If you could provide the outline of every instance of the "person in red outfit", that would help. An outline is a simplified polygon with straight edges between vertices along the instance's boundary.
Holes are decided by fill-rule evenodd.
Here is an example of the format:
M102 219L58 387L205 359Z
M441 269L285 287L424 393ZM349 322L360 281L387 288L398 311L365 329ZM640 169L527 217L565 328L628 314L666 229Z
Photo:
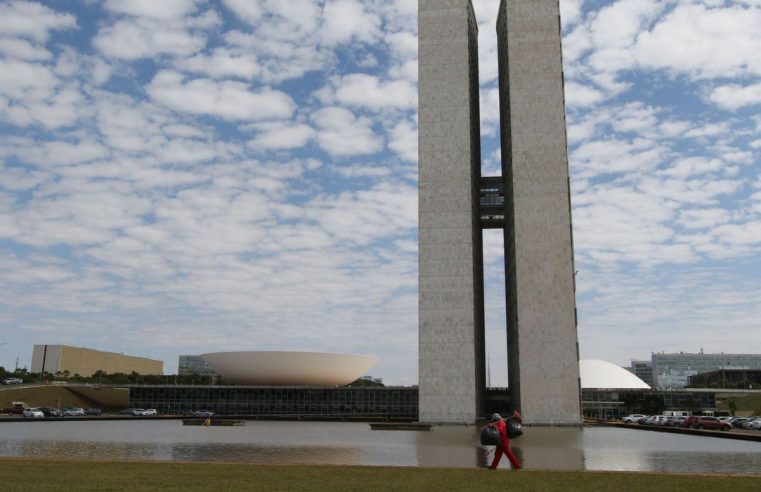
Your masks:
M510 448L510 441L507 434L507 425L504 419L497 413L492 415L491 423L487 425L494 427L499 431L500 437L500 443L496 446L495 453L490 469L496 469L500 461L503 454L506 454L513 468L517 470L521 468L521 464ZM519 412L515 411L512 417L516 419L520 422L522 420Z

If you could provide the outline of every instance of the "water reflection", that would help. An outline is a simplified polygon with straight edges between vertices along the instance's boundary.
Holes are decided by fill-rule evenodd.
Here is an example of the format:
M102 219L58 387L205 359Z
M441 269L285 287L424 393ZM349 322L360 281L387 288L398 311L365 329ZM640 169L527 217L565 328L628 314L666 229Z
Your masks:
M57 457L88 459L159 460L263 463L268 464L331 464L448 467L474 467L486 465L492 459L488 449L478 445L478 428L471 426L438 426L428 432L402 431L372 431L366 423L285 422L249 421L245 427L189 427L178 421L103 421L99 422L44 422L0 423L0 456ZM533 428L527 428L522 437L513 441L513 450L527 469L597 470L756 473L761 469L761 443L613 428ZM509 467L509 460L503 459L499 467Z

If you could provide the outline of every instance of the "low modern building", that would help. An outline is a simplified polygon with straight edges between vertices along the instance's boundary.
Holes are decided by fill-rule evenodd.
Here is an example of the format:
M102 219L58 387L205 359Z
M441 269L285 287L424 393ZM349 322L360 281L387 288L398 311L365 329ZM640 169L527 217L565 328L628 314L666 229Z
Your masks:
M107 373L119 373L130 374L134 372L143 375L158 375L163 374L163 361L91 349L61 345L34 345L31 368L31 372L56 374L61 373L71 376L78 375L88 377L99 371Z
M165 385L161 386L130 386L129 407L144 408L155 408L161 413L183 413L189 410L210 410L218 415L254 417L260 418L372 420L381 419L413 421L418 419L418 387L316 387L294 386L186 386Z
M706 354L701 351L700 353L652 353L652 366L654 387L665 389L680 388L687 386L689 382L689 377L699 374L724 369L761 369L761 354Z

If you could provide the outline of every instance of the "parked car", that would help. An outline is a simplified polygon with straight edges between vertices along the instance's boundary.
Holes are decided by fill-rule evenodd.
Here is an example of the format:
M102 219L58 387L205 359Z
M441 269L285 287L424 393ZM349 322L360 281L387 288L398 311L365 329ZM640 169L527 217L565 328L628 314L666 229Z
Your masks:
M650 425L665 425L669 417L664 415L656 415L658 416L653 416L649 422Z
M98 416L102 414L102 410L99 408L88 408L84 410L85 415L89 415Z
M753 430L761 430L761 417L752 420L748 424L746 428Z
M731 419L729 423L735 428L742 428L742 424L750 419L743 417L735 417Z
M686 416L677 416L676 418L675 416L673 420L670 424L671 426L676 427L684 427L684 422L690 417Z
M741 428L746 429L752 429L755 422L756 422L761 419L761 418L757 417L751 417L741 423Z
M137 410L143 410L141 409L131 408L127 408L125 409L120 411L119 414L122 415L134 415L134 412Z
M622 418L622 422L628 424L635 423L639 423L640 420L645 418L648 416L641 414L632 414Z
M44 418L45 416L43 412L38 408L25 408L22 413L25 418Z
M133 411L133 415L136 416L153 416L158 415L158 414L157 410L153 409L134 409Z
M75 407L64 408L63 415L66 416L84 416L85 414L84 409Z
M731 425L728 423L719 421L716 417L701 416L697 417L692 425L693 428L698 429L708 429L726 431L731 429Z
M213 412L206 410L200 410L196 411L193 411L192 414L193 416L203 418L210 418L214 416L214 412Z
M8 385L23 384L23 380L19 378L13 377L9 377L4 379L3 379L2 383L5 385Z
M43 413L45 417L59 417L63 416L63 412L61 409L52 407L41 407L40 409Z

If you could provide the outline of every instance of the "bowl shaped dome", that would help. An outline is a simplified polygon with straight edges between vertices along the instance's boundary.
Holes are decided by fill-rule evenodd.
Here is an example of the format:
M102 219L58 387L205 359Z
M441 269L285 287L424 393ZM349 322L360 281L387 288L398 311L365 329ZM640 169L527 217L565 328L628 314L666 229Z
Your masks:
M332 386L349 384L364 374L379 361L378 357L363 355L311 352L271 351L243 351L241 352L221 352L201 354L201 356L213 370L226 379L242 384L261 385L315 385Z

